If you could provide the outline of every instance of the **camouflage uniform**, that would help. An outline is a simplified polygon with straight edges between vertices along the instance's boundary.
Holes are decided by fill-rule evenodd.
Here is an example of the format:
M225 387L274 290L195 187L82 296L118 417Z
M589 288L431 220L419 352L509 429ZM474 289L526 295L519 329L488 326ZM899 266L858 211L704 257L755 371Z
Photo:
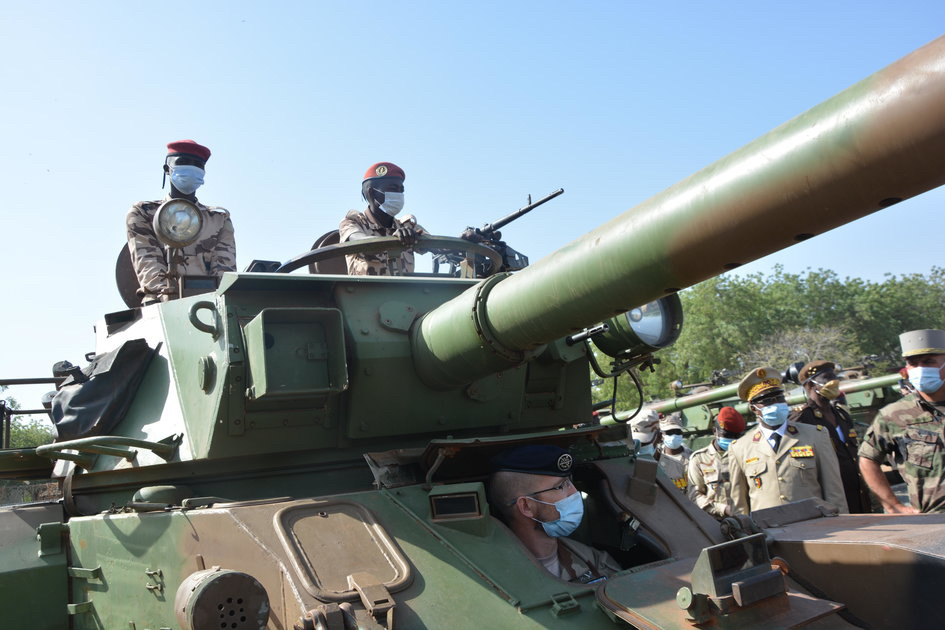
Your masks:
M155 211L167 199L159 201L142 201L133 205L126 218L128 244L132 261L140 286L138 293L143 303L160 300L162 293L167 286L167 276L168 268L165 248L155 236L152 224ZM184 264L177 268L180 275L220 276L223 272L236 270L236 250L233 226L228 211L222 208L206 206L197 202L197 206L202 215L203 223L200 238L193 244L183 249Z
M593 583L606 578L622 569L607 552L601 551L568 538L558 538L557 565L549 567L549 563L540 561L543 565L559 578L566 581L586 584ZM552 569L557 568L557 573Z
M659 466L670 478L676 487L685 493L687 489L688 481L688 463L693 451L684 446L681 453L674 455L670 454L664 450L659 457Z
M728 467L728 451L722 451L716 447L714 439L710 444L694 452L690 458L688 468L688 483L687 492L689 499L708 513L720 519L734 512L731 497L730 473Z
M736 512L747 514L754 511L812 497L820 498L836 507L844 514L848 511L835 451L824 427L788 423L776 454L758 427L731 443L728 460L733 504Z
M823 425L831 439L838 461L840 473L850 513L868 513L872 512L870 497L865 483L860 476L857 460L858 437L851 417L847 411L838 405L833 405L834 414L839 426L839 430L830 427L823 419L823 414L814 403L808 402L792 412L788 422L802 423L815 426Z
M387 253L350 255L346 256L348 275L392 276L412 273L414 269L414 252L405 250L398 257L390 257ZM401 221L394 217L391 227L386 227L376 222L368 211L360 212L351 209L339 225L339 243L347 243L355 233L363 238L371 237L390 236L404 223L413 222L418 233L425 232L416 222L412 215L405 215Z
M859 448L858 455L882 464L890 455L898 464L898 470L908 486L911 505L922 512L945 512L945 446L943 442L943 430L945 426L945 404L934 405L921 399L917 394L913 393L898 401L882 408L874 419Z

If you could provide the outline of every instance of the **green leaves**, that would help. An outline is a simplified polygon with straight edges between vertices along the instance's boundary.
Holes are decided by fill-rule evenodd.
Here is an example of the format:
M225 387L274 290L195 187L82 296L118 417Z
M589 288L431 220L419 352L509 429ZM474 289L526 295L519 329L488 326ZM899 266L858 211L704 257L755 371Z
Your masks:
M855 278L840 279L833 270L808 270L802 274L785 273L779 266L769 275L721 275L681 292L685 320L682 334L675 345L658 353L661 362L654 373L641 374L647 399L671 397L670 383L678 379L687 384L708 381L715 370L729 369L739 375L763 363L782 370L791 362L823 358L851 367L867 355L880 355L880 369L900 367L898 336L901 332L921 328L945 328L945 269L936 266L928 275L887 276L881 283ZM638 403L634 386L624 376L618 391L618 409L632 408ZM610 397L610 382L594 390L595 401Z

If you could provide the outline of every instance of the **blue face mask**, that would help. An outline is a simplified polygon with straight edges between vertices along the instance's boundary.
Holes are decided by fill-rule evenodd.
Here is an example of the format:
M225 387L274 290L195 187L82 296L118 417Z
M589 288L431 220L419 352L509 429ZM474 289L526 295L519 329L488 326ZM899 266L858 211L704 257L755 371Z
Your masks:
M674 434L670 435L663 435L663 444L669 449L673 450L677 449L681 447L683 443L683 436L680 434Z
M205 169L192 165L179 165L170 167L170 175L173 186L182 193L188 195L193 194L204 182Z
M945 383L941 376L941 369L932 367L917 367L908 369L909 380L913 387L919 391L927 394L931 394L939 390Z
M772 428L777 428L784 424L788 417L789 413L789 408L785 401L773 404L761 408L761 419L766 425Z
M718 445L723 451L727 451L730 445L734 440L733 438L717 437L716 441Z
M559 519L552 521L544 522L533 519L540 524L547 535L553 537L566 537L575 531L583 519L584 507L581 494L577 491L562 500L552 503L541 501L532 497L527 497L536 502L554 506L559 514Z

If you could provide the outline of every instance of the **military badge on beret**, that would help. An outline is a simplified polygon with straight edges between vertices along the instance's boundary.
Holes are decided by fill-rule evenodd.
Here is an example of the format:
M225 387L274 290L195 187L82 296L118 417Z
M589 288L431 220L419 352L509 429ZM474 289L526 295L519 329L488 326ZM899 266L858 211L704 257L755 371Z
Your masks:
M388 169L386 165L382 164L376 167L375 171L376 177L384 177L388 173Z
M560 456L557 461L557 465L558 469L562 472L567 472L571 469L573 462L573 457L569 454L565 453Z

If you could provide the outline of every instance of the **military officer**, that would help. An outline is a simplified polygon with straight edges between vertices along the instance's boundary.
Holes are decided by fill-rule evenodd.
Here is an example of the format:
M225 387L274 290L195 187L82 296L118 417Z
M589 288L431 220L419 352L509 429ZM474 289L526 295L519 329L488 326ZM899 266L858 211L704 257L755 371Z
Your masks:
M869 494L859 472L857 461L857 451L859 440L850 414L836 402L840 398L839 381L835 372L835 364L829 361L815 360L804 365L798 373L798 381L804 389L807 399L804 405L792 411L788 421L816 426L823 425L827 430L832 442L838 461L842 481L848 506L851 513L871 513L871 504Z
M859 465L865 481L888 513L945 512L945 446L942 441L945 428L945 330L925 329L907 332L900 335L902 354L906 361L909 381L915 391L896 402L882 408L875 417L859 448ZM909 489L910 506L905 506L895 496L879 466L886 460L894 460Z
M405 249L397 256L389 256L385 253L346 255L348 275L374 275L385 276L412 273L414 269L414 254L412 247L416 244L417 236L426 232L417 223L412 214L396 218L404 207L404 188L405 172L398 166L389 162L380 162L369 167L362 180L362 196L369 204L364 212L350 210L339 225L339 241L344 243L360 239L383 236L397 236Z
M654 456L657 439L659 435L658 424L659 426L659 414L655 410L649 409L643 409L639 414L629 421L629 431L631 440L639 441L640 448L637 454L642 455Z
M583 499L571 481L573 458L566 450L553 445L524 445L504 451L493 459L489 488L490 501L499 515L539 563L554 576L569 582L588 583L600 582L621 569L610 555L568 538L582 522L584 510Z
M658 456L659 467L670 477L676 487L685 493L688 484L687 477L688 463L692 452L683 442L683 425L681 413L676 412L660 419L659 425L661 440Z
M152 222L155 212L164 201L173 198L187 199L195 203L203 218L203 225L198 241L182 250L183 264L177 267L178 275L221 276L225 271L236 271L236 252L234 232L229 212L222 208L203 205L196 199L195 192L203 184L206 164L211 154L209 149L191 140L182 140L167 144L168 151L163 168L165 177L170 176L170 192L163 200L138 202L133 205L126 218L128 244L133 266L139 282L138 294L143 305L176 298L179 289L168 278L168 265L166 248L155 235Z
M714 517L720 519L733 514L733 505L730 492L731 485L728 464L728 456L730 445L744 433L746 426L745 418L731 406L721 408L715 420L714 439L710 444L692 453L688 466L688 482L687 493L690 500Z
M738 385L738 394L741 400L746 401L759 421L758 426L733 443L730 448L729 465L732 498L735 513L746 513L811 497L820 498L833 505L841 512L847 512L846 500L835 453L829 437L823 426L787 423L789 412L778 372L773 368L764 367L750 371Z

